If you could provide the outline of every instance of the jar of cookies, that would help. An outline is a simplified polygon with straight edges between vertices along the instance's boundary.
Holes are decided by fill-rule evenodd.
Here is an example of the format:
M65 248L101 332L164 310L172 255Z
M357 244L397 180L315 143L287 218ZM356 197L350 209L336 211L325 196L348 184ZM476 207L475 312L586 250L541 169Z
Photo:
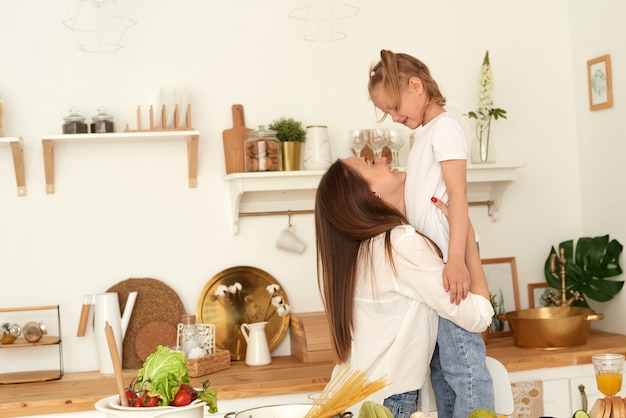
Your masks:
M245 172L281 171L282 167L282 156L280 143L276 136L276 131L266 129L264 125L260 125L257 131L252 131L248 134L248 138L244 143L244 160Z

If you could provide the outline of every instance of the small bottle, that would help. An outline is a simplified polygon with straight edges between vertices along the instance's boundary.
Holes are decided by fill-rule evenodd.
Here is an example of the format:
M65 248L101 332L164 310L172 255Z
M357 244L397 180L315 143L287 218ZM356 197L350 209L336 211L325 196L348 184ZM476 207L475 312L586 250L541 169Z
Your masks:
M92 122L90 128L91 133L111 133L115 132L115 125L113 120L113 116L108 114L106 108L101 106L97 108L98 113L92 117Z
M21 333L21 328L18 324L12 323L2 323L2 325L0 328L0 332L2 332L0 339L0 344L10 344L14 342Z
M181 343L181 347L184 354L188 359L192 350L200 347L197 330L195 324L195 315L183 315L182 322L183 326L182 328Z
M38 342L42 338L44 334L47 334L47 330L45 324L42 322L30 321L25 324L22 328L22 332L24 337L28 342L33 343Z
M63 134L79 134L88 133L88 126L85 121L85 117L81 114L77 108L70 108L70 114L64 117Z

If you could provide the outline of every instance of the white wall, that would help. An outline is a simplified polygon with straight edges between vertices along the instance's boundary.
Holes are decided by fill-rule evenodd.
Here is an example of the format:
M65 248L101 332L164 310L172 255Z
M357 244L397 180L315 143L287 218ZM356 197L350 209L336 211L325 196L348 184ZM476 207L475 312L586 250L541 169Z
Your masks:
M623 117L624 104L623 100L626 95L626 85L622 76L626 58L622 52L626 34L622 28L622 19L626 14L626 4L615 0L599 2L570 2L573 52L572 66L574 70L575 119L579 151L578 162L580 173L581 203L584 236L599 236L608 234L622 243L626 243L626 221L623 216L626 206L623 182L626 172L622 157L626 152L626 121ZM611 59L613 90L613 107L593 112L589 110L587 87L587 60L610 53ZM626 315L626 292L622 291L609 303L591 305L605 315L605 320L594 324L595 328L626 334L626 324L623 320Z
M129 277L150 277L165 281L179 293L188 312L193 312L202 287L219 271L237 265L252 265L267 271L285 287L295 313L322 309L316 289L312 214L293 217L292 222L309 246L303 255L292 255L273 248L276 235L287 223L286 217L244 218L237 237L230 233L228 191L224 178L222 131L232 126L231 104L244 104L246 125L253 128L283 116L295 117L305 124L328 124L334 157L348 156L347 129L375 125L376 117L366 91L368 69L383 48L410 53L426 61L451 105L463 113L475 108L478 71L486 48L490 51L495 81L494 102L509 112L509 119L494 124L498 162L527 164L505 194L498 222L491 222L483 206L470 209L480 235L483 257L517 257L522 307L527 306L526 283L543 281L542 267L552 245L581 235L609 233L624 242L624 226L595 225L590 218L614 219L625 204L598 215L594 200L580 198L595 183L581 163L580 154L595 158L595 171L605 170L604 155L590 145L597 126L617 127L618 94L613 109L589 116L586 107L585 59L612 52L615 89L619 88L620 50L616 43L596 51L577 46L576 26L598 28L603 24L585 12L598 4L624 12L618 1L583 1L576 7L566 1L447 0L434 2L394 1L382 10L382 3L369 0L355 2L361 9L356 17L342 22L348 38L337 42L305 42L305 24L287 17L295 1L118 0L120 9L140 23L126 48L111 54L88 54L77 50L72 33L62 25L72 1L0 0L0 96L4 100L6 135L24 137L28 197L17 197L9 147L0 148L0 271L3 307L61 304L66 371L93 370L97 368L92 339L74 337L83 295L102 291ZM109 107L120 131L126 123L135 128L135 107L156 104L160 88L185 87L190 91L194 126L201 134L197 190L186 188L186 156L183 144L95 144L55 148L56 194L46 195L40 138L45 134L58 134L69 106L77 106L91 117L100 104ZM287 338L273 354L289 353ZM622 325L606 319L612 330L625 331ZM624 37L624 30L616 27L611 31Z

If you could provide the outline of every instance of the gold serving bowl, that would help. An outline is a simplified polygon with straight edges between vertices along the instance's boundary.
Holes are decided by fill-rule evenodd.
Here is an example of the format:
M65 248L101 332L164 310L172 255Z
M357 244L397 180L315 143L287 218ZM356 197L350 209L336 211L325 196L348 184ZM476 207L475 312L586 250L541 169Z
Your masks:
M584 345L587 340L591 321L602 320L605 316L588 308L567 306L569 307L546 307L518 310L499 315L498 319L507 320L512 334L515 346L523 348L528 348L550 350L567 348Z

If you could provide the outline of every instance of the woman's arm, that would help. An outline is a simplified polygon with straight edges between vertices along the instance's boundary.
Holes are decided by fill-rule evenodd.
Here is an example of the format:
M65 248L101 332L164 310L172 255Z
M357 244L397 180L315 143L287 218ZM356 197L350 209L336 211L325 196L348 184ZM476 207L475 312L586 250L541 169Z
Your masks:
M448 295L440 279L443 269L443 264L441 259L435 252L425 238L413 230L406 229L404 234L394 236L393 241L394 252L393 259L396 270L396 277L389 277L385 285L387 289L378 289L387 291L391 294L398 293L425 305L435 311L438 315L451 321L470 332L482 332L491 322L494 312L490 302L486 294L475 294L470 292L467 297L458 305L450 303ZM482 290L486 290L486 281L482 275L483 283ZM479 279L474 286L480 292Z

